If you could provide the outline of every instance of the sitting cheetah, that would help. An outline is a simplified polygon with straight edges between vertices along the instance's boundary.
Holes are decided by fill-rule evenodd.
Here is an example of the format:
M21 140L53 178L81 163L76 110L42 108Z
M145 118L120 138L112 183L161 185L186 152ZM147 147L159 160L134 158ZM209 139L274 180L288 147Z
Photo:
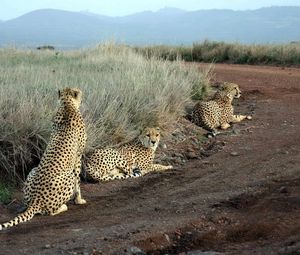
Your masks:
M214 137L218 132L215 130L219 127L224 130L230 127L230 123L236 123L241 121L245 119L252 119L252 116L238 115L234 115L234 109L232 105L233 98L238 98L241 96L241 92L237 84L231 83L225 83L221 91L216 92L212 100L208 101L202 101L197 103L194 107L191 116L191 121L197 125L203 127L211 132Z
M27 207L25 211L10 221L0 225L0 230L10 227L29 220L36 214L46 214L55 215L67 210L66 202L75 197L75 204L83 204L87 202L81 198L79 172L80 174L82 152L85 146L86 139L85 126L79 108L80 107L82 94L80 90L75 88L67 88L59 92L59 98L61 102L61 106L58 112L62 117L55 127L53 131L49 142L38 167L32 169L25 183L24 192L24 201Z
M99 181L103 181L115 179L124 179L130 177L136 177L152 171L161 171L174 168L171 166L165 166L158 164L153 164L156 149L160 139L160 132L159 128L145 128L138 137L131 142L124 144L117 148L113 148L98 149L94 150L87 160L86 171L92 178Z

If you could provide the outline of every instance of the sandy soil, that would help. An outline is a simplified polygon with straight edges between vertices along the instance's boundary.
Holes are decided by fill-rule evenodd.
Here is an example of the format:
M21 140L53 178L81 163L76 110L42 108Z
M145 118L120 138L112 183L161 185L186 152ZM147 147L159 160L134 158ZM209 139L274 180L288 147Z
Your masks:
M253 120L237 124L225 134L204 142L201 150L189 149L191 155L183 166L179 160L175 170L162 173L155 173L136 179L99 184L82 184L83 195L88 203L82 206L70 204L69 211L55 217L45 216L35 216L31 221L0 233L0 254L145 254L141 252L133 252L136 246L148 254L177 254L184 255L191 251L215 251L227 254L300 254L300 98L300 69L273 67L226 65L215 65L214 78L216 82L229 81L238 83L243 91L242 97L236 104L236 112L253 114ZM15 216L20 204L18 200L6 206L0 206L0 223ZM191 140L186 140L184 144L188 147L198 137L186 136ZM178 142L177 147L182 150L186 147ZM188 128L193 129L192 125L183 121ZM199 68L206 67L200 63Z

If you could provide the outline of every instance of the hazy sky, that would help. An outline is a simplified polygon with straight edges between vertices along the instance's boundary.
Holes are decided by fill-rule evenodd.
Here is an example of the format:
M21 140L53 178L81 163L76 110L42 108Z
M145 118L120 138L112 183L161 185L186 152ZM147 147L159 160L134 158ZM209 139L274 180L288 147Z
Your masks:
M51 8L74 11L88 10L95 13L113 16L119 16L133 13L145 10L151 10L155 11L166 6L171 7L175 7L187 10L212 9L214 8L221 9L233 9L237 10L246 9L254 9L266 6L270 6L274 5L279 6L288 6L286 5L300 6L300 0L209 0L211 1L203 0L0 0L0 20L6 20L17 17L33 10L45 8Z

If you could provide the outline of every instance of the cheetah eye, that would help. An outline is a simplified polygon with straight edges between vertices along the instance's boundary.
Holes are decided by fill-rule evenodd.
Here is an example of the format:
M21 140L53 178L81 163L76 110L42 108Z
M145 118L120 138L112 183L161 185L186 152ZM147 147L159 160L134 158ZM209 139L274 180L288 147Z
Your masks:
M158 135L160 134L156 134L156 137L160 136Z
M150 134L145 135L148 137L150 137Z

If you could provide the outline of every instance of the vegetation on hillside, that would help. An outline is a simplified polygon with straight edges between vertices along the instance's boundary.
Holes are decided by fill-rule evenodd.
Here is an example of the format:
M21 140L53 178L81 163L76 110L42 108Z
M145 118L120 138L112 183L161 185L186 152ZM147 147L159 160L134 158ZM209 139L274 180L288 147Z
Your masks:
M206 62L240 64L273 65L277 65L290 66L294 65L296 66L300 65L300 44L296 43L281 45L245 45L237 43L229 43L210 41L206 40L202 42L193 44L191 47L179 46L153 46L136 48L134 49L149 58L155 57L173 61L179 59L192 62Z
M22 50L12 48L0 49L0 167L1 173L0 178L7 177L18 182L23 180L32 167L37 165L48 141L51 129L51 120L58 106L58 97L57 90L68 86L73 87L79 87L83 92L83 99L82 112L86 122L88 137L87 151L93 147L111 145L130 139L137 135L137 130L145 125L154 126L158 125L167 129L184 111L185 106L189 103L192 97L201 98L208 85L206 74L201 74L196 67L183 65L180 61L171 62L152 58L146 59L128 47L111 44L103 44L94 48L83 50L57 53L52 51Z

